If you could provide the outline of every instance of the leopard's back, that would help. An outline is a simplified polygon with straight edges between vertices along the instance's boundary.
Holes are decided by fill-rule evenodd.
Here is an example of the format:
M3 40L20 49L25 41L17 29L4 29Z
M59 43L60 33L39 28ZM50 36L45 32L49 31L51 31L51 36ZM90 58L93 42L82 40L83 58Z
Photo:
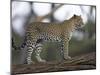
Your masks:
M43 39L43 37L45 41L46 37L48 39L53 38L57 38L58 40L58 36L60 38L59 36L61 36L61 32L62 30L60 26L60 24L54 23L49 23L35 22L37 23L32 23L27 27L26 34L27 37L32 38Z

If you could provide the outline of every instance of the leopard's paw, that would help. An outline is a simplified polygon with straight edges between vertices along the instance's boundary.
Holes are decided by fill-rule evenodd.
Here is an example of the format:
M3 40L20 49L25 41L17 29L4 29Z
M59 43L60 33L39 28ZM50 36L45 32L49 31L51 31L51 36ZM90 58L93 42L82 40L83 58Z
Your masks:
M72 58L69 56L64 56L65 61L66 60L70 60Z

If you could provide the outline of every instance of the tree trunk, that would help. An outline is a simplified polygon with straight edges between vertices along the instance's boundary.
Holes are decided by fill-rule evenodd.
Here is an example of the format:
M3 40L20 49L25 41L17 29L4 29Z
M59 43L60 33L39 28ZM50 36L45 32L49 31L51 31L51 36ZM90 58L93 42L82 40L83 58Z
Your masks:
M92 69L96 69L96 54L97 53L94 52L90 53L74 57L73 58L69 60L65 60L60 62L53 61L51 62L41 63L29 64L31 65L26 64L12 65L12 74L24 74L33 73L48 72L64 71L68 71L79 70L85 70Z

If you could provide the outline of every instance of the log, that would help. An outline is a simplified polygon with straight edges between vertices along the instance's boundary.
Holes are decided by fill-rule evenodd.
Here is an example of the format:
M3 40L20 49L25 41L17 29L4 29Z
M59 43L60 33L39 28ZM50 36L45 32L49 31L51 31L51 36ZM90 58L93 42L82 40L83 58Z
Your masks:
M85 54L78 56L71 58L73 59L68 60L64 60L60 62L54 61L43 63L36 63L28 65L29 64L22 64L12 65L11 70L12 70L12 74L22 74L37 73L50 72L65 71L81 70L97 69L96 68L96 53L94 52L90 52L92 53Z

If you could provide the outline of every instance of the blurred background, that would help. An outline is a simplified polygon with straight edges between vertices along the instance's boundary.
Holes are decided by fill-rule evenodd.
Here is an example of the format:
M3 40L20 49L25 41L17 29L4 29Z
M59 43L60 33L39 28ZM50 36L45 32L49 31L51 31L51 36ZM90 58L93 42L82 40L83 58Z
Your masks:
M77 30L74 32L71 40L69 46L69 55L72 57L91 52L95 52L96 50L96 8L95 6L79 5L64 4L46 3L27 2L20 1L12 1L11 10L11 21L12 19L11 29L12 37L16 46L19 47L20 47L23 42L24 37L25 33L25 29L29 23L34 22L47 22L52 23L50 22L55 22L59 23L64 21L65 20L69 19L71 17L75 14L77 15L81 15L83 19L85 25L86 26L82 28ZM48 61L58 61L62 60L62 57L60 49L61 44L59 43L46 42L44 45L43 50L41 54L42 58L46 59ZM11 49L12 55L12 64L19 64L20 58L20 57L22 53L20 50L16 50L12 44L12 51ZM33 61L37 61L36 60L34 56L34 52L32 57Z

